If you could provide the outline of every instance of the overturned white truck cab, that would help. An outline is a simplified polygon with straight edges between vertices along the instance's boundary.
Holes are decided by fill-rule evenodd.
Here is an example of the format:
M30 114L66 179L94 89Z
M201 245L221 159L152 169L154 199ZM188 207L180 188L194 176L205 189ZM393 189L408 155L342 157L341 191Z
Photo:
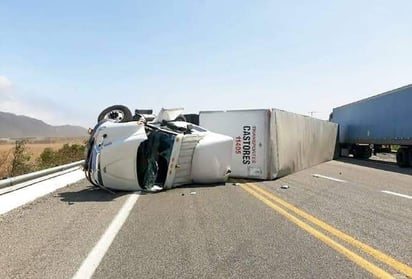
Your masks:
M84 167L87 178L93 185L106 188L129 191L143 190L154 191L171 188L187 184L198 183L203 184L225 182L230 174L230 166L233 141L232 137L214 133L195 125L182 121L175 121L176 117L182 111L178 110L162 110L154 120L148 123L140 120L117 123L109 120L101 120L91 133Z

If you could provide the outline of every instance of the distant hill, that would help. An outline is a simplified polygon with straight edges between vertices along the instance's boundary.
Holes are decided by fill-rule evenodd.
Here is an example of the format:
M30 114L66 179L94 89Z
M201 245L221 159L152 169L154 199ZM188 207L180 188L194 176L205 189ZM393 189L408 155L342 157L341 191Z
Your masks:
M40 137L76 137L87 136L87 131L85 128L78 126L65 125L63 126L51 126L40 120L25 116L17 115L10 113L0 112L0 138L17 138Z

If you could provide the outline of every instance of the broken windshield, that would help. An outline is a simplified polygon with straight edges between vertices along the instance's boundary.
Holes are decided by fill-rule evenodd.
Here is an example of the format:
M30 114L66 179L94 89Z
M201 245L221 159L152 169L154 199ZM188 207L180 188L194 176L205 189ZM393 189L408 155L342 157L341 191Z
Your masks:
M163 187L166 180L168 168L175 138L175 135L159 130L155 130L148 134L148 139L141 144L138 149L136 162L137 166L137 172L139 184L143 189L149 189L156 185L162 187Z

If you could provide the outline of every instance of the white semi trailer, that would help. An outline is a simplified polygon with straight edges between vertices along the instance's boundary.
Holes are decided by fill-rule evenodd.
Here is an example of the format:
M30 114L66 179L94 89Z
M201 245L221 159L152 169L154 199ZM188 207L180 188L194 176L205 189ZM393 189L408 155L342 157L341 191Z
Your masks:
M200 125L211 131L230 136L234 139L232 149L231 176L235 177L265 179L275 179L318 164L333 159L336 142L338 126L334 123L277 109L259 109L254 110L206 111L201 111L199 119Z

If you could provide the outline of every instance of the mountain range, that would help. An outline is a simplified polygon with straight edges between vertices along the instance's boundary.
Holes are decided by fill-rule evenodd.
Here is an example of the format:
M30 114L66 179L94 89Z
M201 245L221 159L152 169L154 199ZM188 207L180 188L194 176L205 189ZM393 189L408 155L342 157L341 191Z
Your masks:
M87 136L87 131L84 127L68 125L58 126L53 126L48 124L43 121L33 118L16 114L4 112L0 112L0 138L18 138L41 137L78 137Z

